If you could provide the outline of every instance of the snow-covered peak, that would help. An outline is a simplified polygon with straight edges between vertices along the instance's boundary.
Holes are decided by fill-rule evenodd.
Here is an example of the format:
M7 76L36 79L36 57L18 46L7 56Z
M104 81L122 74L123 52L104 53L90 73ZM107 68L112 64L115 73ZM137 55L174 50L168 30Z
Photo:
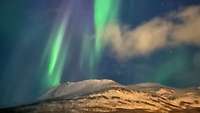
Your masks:
M55 88L50 89L45 95L43 95L41 99L46 99L50 98L63 97L69 99L69 98L73 98L84 95L94 92L102 90L106 88L117 86L121 86L119 84L111 80L104 79L100 80L94 79L90 79L92 80L85 80L77 82L66 82L62 84Z

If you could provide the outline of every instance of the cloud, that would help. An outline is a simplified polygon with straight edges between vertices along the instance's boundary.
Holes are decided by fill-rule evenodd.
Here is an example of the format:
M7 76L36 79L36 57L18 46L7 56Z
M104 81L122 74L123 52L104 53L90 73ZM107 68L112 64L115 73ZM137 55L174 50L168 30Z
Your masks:
M134 29L127 29L126 26L121 26L117 24L112 24L108 25L106 29L105 28L104 39L105 43L110 46L118 58L131 58L140 55L147 55L159 49L170 46L177 46L181 44L184 44L200 46L200 6L192 6L178 12L173 12L164 17L157 17L139 26Z

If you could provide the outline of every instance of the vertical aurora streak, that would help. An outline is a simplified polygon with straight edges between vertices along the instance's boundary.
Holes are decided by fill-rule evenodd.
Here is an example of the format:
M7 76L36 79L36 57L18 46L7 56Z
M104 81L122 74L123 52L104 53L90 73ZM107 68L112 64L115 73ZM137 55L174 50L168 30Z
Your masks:
M118 6L119 2L118 0L95 0L94 6L94 10L95 14L94 13L95 25L96 34L95 47L95 54L96 56L100 56L102 52L102 50L104 46L103 40L102 39L102 35L104 31L106 26L110 23L114 23L117 19Z
M45 80L46 81L45 84L47 87L52 87L56 86L60 84L60 81L62 76L62 72L65 64L68 57L69 40L64 40L65 35L66 25L67 20L65 17L58 26L55 31L53 31L48 44L47 46L48 50L46 50L45 55L46 57L44 58L48 57L47 65L47 70Z
M93 51L92 47L92 43L90 39L88 37L84 37L84 41L83 39L82 44L81 52L80 56L81 54L80 59L80 68L82 69L86 67L89 69L90 72L94 66L92 65L94 65L92 57L93 55L92 56L93 52L91 51Z
M87 35L82 37L85 39L83 39L82 44L80 60L80 68L84 68L83 69L87 68L90 74L93 74L97 68L97 66L100 61L101 57L103 53L103 48L104 50L105 44L103 38L104 30L106 29L107 25L117 22L117 16L118 10L119 0L94 0L94 15L93 13L94 25L95 34L94 36L95 40L91 40L91 35L87 36ZM86 30L85 34L89 34L87 27L86 26ZM89 76L91 77L89 78L95 78L93 77Z
M55 69L56 64L58 60L59 53L61 48L61 46L63 39L65 31L65 24L62 23L60 26L60 27L57 32L54 40L53 45L51 49L49 64L48 69L48 75L52 75L52 74Z

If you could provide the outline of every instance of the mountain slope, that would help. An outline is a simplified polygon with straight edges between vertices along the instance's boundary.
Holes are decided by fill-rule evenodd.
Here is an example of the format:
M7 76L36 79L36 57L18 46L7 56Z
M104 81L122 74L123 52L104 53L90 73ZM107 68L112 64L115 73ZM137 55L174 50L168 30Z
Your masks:
M44 100L49 98L53 98L60 97L67 99L70 99L78 97L92 93L106 88L118 86L119 88L121 85L111 80L104 79L102 80L85 80L77 82L68 82L64 83L59 86L55 88L50 89L47 93L43 95L40 99Z
M80 81L75 83L63 84L56 88L52 89L43 96L43 100L39 102L34 104L5 109L1 109L0 112L5 113L200 113L200 94L198 89L177 89L164 86L157 84L147 83L132 85L124 86L110 80L88 80L84 81Z

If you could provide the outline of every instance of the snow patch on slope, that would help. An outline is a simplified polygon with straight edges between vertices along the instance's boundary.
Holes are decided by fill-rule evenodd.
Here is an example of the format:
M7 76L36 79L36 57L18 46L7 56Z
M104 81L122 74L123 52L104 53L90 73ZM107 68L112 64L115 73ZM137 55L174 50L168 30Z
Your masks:
M50 89L46 94L41 97L41 99L47 99L52 98L63 97L67 99L75 98L81 96L85 95L98 91L105 89L110 87L121 86L121 85L111 80L104 79L100 80L94 79L90 79L92 80L85 80L77 82L67 82L62 84L55 88Z

